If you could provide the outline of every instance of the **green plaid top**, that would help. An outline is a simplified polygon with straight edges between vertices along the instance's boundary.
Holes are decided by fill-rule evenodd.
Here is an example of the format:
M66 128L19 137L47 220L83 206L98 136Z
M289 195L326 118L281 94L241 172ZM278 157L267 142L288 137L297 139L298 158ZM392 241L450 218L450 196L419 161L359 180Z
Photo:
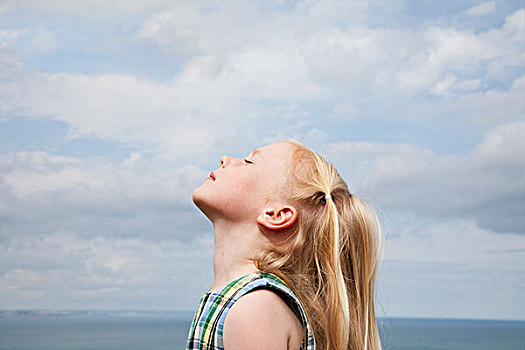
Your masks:
M297 297L289 287L275 275L261 272L254 272L236 280L217 291L207 292L202 298L195 314L189 334L186 350L224 350L223 341L223 330L225 318L228 311L239 298L248 293L258 289L267 289L272 291L279 295L287 304L296 315L302 324L305 331L300 350L315 350L315 344L313 332L307 318L305 310Z

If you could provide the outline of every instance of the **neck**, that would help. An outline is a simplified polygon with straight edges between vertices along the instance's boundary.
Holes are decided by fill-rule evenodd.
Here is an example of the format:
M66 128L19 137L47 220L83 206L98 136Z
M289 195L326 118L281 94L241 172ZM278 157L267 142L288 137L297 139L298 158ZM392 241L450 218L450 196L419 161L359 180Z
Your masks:
M252 225L234 224L223 222L214 222L214 281L212 286L212 290L216 290L222 288L232 281L258 270L252 260L255 251L260 245L258 227Z

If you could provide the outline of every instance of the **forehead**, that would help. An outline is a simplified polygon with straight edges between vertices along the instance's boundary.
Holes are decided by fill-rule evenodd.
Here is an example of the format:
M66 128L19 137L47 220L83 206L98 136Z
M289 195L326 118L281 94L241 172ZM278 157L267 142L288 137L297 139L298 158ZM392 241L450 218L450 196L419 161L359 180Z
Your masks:
M252 157L254 158L257 168L265 175L261 177L260 181L264 182L268 191L268 195L272 198L276 195L281 193L281 189L287 183L289 169L292 159L294 148L291 144L283 143L274 143L257 149L252 152Z
M279 159L285 162L291 159L294 149L292 145L287 143L282 142L278 142L261 147L253 150L252 152L252 156L258 156L262 158L273 158L274 160Z

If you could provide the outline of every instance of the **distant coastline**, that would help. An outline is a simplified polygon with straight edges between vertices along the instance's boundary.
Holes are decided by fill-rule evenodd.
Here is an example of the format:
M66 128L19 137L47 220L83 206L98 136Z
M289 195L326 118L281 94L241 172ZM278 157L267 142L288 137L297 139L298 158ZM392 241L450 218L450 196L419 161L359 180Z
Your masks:
M18 310L0 310L0 319L13 318L90 318L112 318L110 319L119 318L135 318L148 319L152 318L157 319L166 319L185 320L192 317L194 311L169 311L135 310L63 310L41 309L22 309Z
M190 319L193 315L194 311L182 310L169 310L165 311L153 310L65 310L43 309L5 309L0 311L0 319L13 318L112 318L145 318L185 320ZM482 319L460 318L430 317L403 317L393 316L391 317L378 317L379 321L397 320L446 321L459 321L514 322L525 322L525 319Z

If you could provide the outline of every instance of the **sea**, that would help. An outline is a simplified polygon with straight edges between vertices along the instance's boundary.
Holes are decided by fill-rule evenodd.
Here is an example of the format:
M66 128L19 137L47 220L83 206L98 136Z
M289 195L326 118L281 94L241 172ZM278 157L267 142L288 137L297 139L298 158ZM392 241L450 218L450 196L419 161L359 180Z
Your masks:
M185 344L192 317L192 312L99 311L30 311L0 311L0 350L165 350L185 350ZM379 320L383 349L400 350L525 350L525 321L466 320L456 319L384 318Z

